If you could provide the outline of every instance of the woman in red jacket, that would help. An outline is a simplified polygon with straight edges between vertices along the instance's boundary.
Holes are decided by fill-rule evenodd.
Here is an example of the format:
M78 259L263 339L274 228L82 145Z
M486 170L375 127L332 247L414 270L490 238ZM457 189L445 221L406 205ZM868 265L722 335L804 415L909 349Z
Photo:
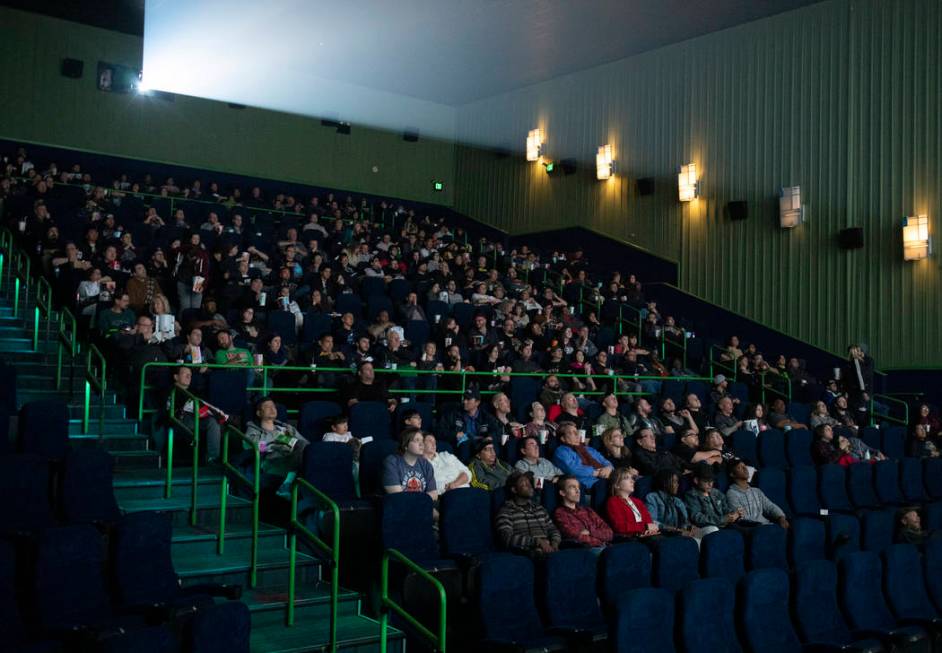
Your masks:
M644 503L640 500L631 496L635 488L635 479L636 471L627 467L615 469L609 482L610 496L605 505L605 513L616 537L644 537L658 534L658 529Z

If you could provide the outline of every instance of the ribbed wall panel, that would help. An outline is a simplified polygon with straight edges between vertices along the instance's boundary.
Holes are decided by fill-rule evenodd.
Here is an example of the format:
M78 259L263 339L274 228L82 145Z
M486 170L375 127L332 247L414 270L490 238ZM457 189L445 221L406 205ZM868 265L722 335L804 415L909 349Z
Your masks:
M852 341L866 342L882 367L942 365L939 328L942 285L938 256L914 264L902 261L901 218L928 212L933 235L939 226L942 143L942 51L942 9L938 0L833 0L467 105L459 113L458 135L465 144L500 139L518 151L529 128L544 128L550 158L580 157L586 168L576 176L548 178L540 166L465 146L458 147L456 209L514 233L581 224L678 261L682 288L835 353ZM777 194L782 185L801 185L808 222L789 232L778 227ZM689 160L697 163L702 177L701 198L685 206L676 201L676 172ZM594 149L607 141L615 146L619 177L609 182L594 182ZM835 244L838 230L862 225L866 243L863 250L843 251ZM723 213L729 200L749 201L749 220L732 223ZM656 195L638 197L635 179L656 176Z

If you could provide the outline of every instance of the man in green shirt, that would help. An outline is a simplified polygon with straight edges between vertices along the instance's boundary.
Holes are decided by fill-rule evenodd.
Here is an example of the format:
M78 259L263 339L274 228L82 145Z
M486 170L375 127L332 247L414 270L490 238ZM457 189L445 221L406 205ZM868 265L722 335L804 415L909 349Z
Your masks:
M217 340L218 348L216 352L215 359L216 364L242 366L246 366L252 364L252 357L249 350L235 347L232 337L228 331L220 331L217 335Z
M110 337L125 330L129 330L133 328L135 324L136 318L134 311L129 308L129 295L126 293L120 293L115 299L112 307L106 311L99 313L97 320L97 326L100 332L106 337Z

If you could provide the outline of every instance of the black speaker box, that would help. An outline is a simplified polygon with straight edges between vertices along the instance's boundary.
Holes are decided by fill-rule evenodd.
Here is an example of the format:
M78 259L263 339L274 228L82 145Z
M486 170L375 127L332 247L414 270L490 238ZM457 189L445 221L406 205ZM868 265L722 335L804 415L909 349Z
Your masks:
M655 191L655 182L654 178L639 178L636 183L637 183L638 194L644 196L649 195L653 195Z
M748 216L748 204L744 201L730 201L727 205L727 210L730 220L745 220Z
M845 249L859 249L864 247L864 229L861 227L851 227L840 231L838 235L838 240L840 248Z
M61 63L61 74L65 77L75 79L81 78L83 74L84 62L81 60L70 58L64 58Z
M571 175L577 172L578 166L576 159L568 158L560 161L560 167L564 175Z
M403 132L403 140L407 142L417 142L419 139L419 134L417 130L407 130Z

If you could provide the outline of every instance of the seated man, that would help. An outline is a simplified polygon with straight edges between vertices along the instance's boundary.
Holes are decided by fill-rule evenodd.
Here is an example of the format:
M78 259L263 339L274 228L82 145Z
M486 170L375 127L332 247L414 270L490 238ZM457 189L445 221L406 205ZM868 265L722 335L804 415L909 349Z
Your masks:
M642 428L648 428L652 430L659 441L665 433L674 433L673 426L669 425L665 427L661 420L653 414L653 408L647 399L642 397L637 399L634 405L634 410L629 420L631 431L634 432Z
M438 435L455 447L468 440L473 444L482 439L499 437L500 429L493 417L488 414L480 408L481 401L478 389L473 386L466 390L462 398L462 406L445 412L439 423Z
M922 547L929 540L932 535L929 530L922 530L921 519L918 510L914 507L904 507L897 512L897 523L898 527L896 540L902 543L911 544Z
M425 449L425 438L420 429L406 428L400 435L399 454L392 454L386 457L383 464L382 479L382 484L386 493L413 492L425 492L434 500L438 498L437 486L433 468L430 462L424 457Z
M585 487L590 488L596 483L599 478L609 478L614 468L601 453L584 443L574 423L565 421L559 424L558 433L560 444L557 448L554 455L554 464L565 473L575 476Z
M200 436L204 444L208 464L213 464L219 460L221 440L221 429L217 417L224 419L229 417L209 404L201 403L199 410L199 424ZM177 393L173 417L186 426L191 437L195 418L194 413L194 401L182 393ZM191 391L192 370L184 366L177 368L173 376L174 386L183 391ZM165 442L155 442L158 451L162 451ZM167 410L171 410L171 400L168 396ZM181 434L178 427L174 434Z
M606 430L616 428L621 430L623 434L628 434L634 432L629 423L629 419L623 415L619 409L619 404L618 400L614 394L608 394L603 398L602 403L603 411L597 419L595 423L594 435L599 435Z
M632 458L635 466L642 476L654 476L659 470L670 469L682 476L687 470L687 466L684 460L669 451L658 451L656 443L656 438L652 430L645 427L635 432L635 447Z
M275 420L278 414L277 407L273 399L265 397L256 402L256 420L249 422L244 435L257 444L261 457L261 468L266 473L279 476L285 475L285 479L278 491L280 495L284 496L290 493L290 488L303 459L303 452L308 443L292 425Z
M515 471L506 478L505 484L507 499L496 515L495 529L502 546L509 550L530 555L546 555L558 550L561 536L545 508L533 501L534 490L533 483L529 475L520 471Z
M549 407L547 416L550 420L560 424L563 422L572 422L577 430L588 434L588 430L591 425L582 408L580 408L578 400L573 393L567 392L561 396L559 406L553 405Z
M768 524L774 522L783 528L788 528L789 524L785 515L781 508L768 499L762 490L749 484L750 472L746 464L740 460L733 460L728 465L728 475L733 482L728 489L726 495L730 508L740 511L743 520L760 524Z
M477 440L475 446L475 455L469 467L471 472L471 483L473 487L490 491L502 486L512 471L507 464L499 460L492 440L488 438Z
M724 436L728 436L732 434L743 427L743 421L738 419L734 414L734 405L732 400L728 395L720 399L717 404L717 409L713 421L715 426Z
M122 332L128 332L133 329L136 319L134 311L129 308L130 299L127 293L124 292L117 295L114 300L112 307L105 311L99 311L97 319L97 327L100 333L105 337L109 337Z
M519 439L517 444L521 456L517 461L514 467L519 471L529 473L533 476L537 487L541 487L543 481L555 483L563 473L559 468L550 461L540 456L540 448L536 437L529 436Z
M688 428L682 432L679 440L672 449L672 453L685 462L691 468L697 464L719 464L723 462L722 452L713 450L699 450L700 438L697 432L692 429Z
M768 421L773 428L784 430L793 429L808 429L806 425L797 421L787 412L787 408L785 402L781 397L777 397L771 403Z
M433 434L425 432L424 437L425 448L424 455L432 466L439 493L443 493L452 489L468 487L471 479L471 472L457 457L446 451L437 451L437 442Z
M223 365L246 366L252 364L252 356L248 349L240 348L236 347L230 334L228 331L220 331L217 335L217 344L218 346L215 357L215 363Z
M603 547L612 542L613 535L612 530L604 520L591 508L580 504L581 494L581 484L576 477L569 475L563 475L557 481L556 486L561 502L553 514L553 519L564 541L568 543L594 548Z
M691 523L703 529L703 535L736 522L743 518L744 509L733 509L725 495L714 487L715 480L712 467L706 466L699 466L695 472L693 480L694 487L686 492L685 501Z
M393 411L397 404L396 399L389 396L386 386L382 380L376 377L373 363L365 361L359 364L356 380L347 386L344 391L345 404L350 407L360 401L367 401L386 402L388 410Z

